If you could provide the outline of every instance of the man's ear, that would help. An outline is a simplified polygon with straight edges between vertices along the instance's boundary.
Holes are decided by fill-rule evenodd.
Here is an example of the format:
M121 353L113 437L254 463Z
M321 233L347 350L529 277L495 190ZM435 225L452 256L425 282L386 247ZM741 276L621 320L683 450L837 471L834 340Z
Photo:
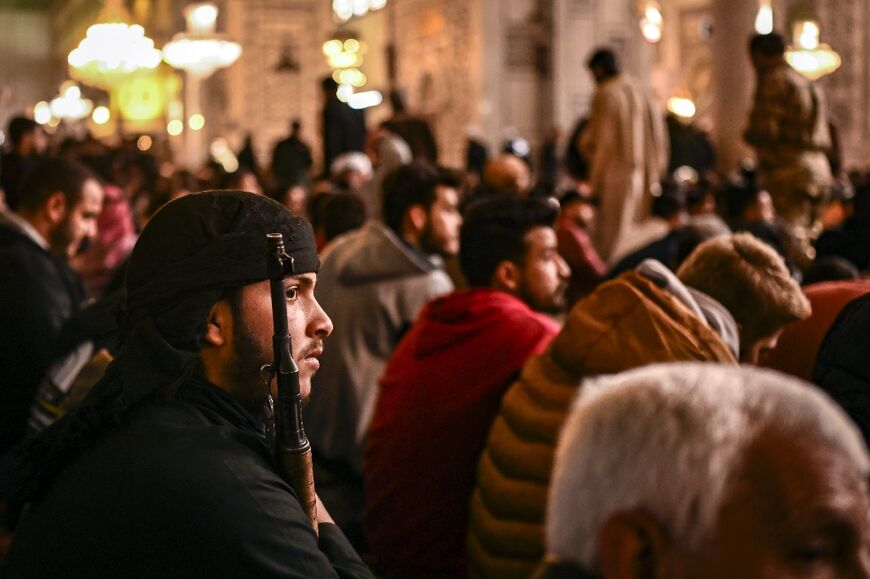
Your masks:
M409 224L417 233L422 232L425 228L428 217L428 213L425 207L420 204L413 204L408 211L408 220Z
M497 265L493 275L493 285L495 289L500 289L509 293L516 293L520 285L521 272L517 264L509 260L503 260Z
M654 579L660 576L667 545L667 534L661 525L649 515L639 510L631 510L618 513L610 517L599 531L598 540L598 558L603 577L610 579Z
M67 199L63 192L57 191L49 196L43 206L47 219L53 224L57 224L63 221L67 211Z
M220 347L227 343L232 326L231 321L231 311L227 300L220 300L213 305L209 311L207 319L207 323L203 340L205 346Z

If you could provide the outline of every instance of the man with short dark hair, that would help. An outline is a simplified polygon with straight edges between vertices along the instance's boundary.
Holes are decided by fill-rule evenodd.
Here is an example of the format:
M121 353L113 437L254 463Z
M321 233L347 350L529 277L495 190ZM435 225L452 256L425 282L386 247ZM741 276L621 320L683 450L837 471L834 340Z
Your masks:
M116 578L121 577L211 577L304 578L373 577L317 501L318 537L296 494L278 471L268 393L276 386L263 381L261 366L273 362L273 306L266 252L266 234L281 233L292 265L283 280L291 354L297 364L301 396L306 398L332 323L314 297L319 262L310 225L271 199L240 191L215 191L185 196L166 205L148 222L132 254L127 275L127 295L122 324L123 340L119 354L80 406L44 432L27 448L21 469L28 474L16 498L16 511L26 504L7 557L4 577Z
M546 498L558 434L585 377L616 373L651 364L679 361L713 362L735 364L739 360L757 365L762 348L771 348L783 326L809 315L809 304L778 255L760 241L745 233L702 242L683 266L680 279L657 260L645 260L637 268L603 284L571 309L562 329L543 353L530 357L517 381L507 390L478 465L475 491L471 504L468 546L469 576L481 579L510 579L528 577L543 555L543 528ZM524 500L516 501L516 488L523 488ZM684 278L699 284L707 294L700 291Z
M818 215L821 204L826 200L832 181L830 166L826 153L831 147L826 100L820 87L793 70L785 60L785 42L779 34L758 34L749 41L749 54L757 76L756 92L745 139L756 151L760 186L770 193L774 206L800 244L803 254L798 265L804 267L814 256L810 245L821 231Z
M542 312L558 312L564 307L569 268L558 253L554 228L559 206L545 200L498 197L470 207L461 231L460 266L471 289L454 292L429 303L395 350L381 380L381 388L368 436L363 469L366 499L363 520L373 565L387 577L455 577L461 574L465 531L476 463L503 393L529 356L541 351L558 330L558 324Z
M649 213L651 202L666 168L669 150L667 132L658 106L635 81L620 71L615 54L610 49L598 49L590 58L587 64L597 86L590 108L588 128L580 135L580 147L589 162L590 182L593 193L601 202L594 240L599 254L609 263L618 240Z
M81 247L84 240L96 234L97 220L102 208L103 190L96 178L82 166L70 160L52 159L37 165L23 185L17 213L0 213L0 376L0 497L8 496L12 448L23 439L32 401L40 380L57 355L57 340L63 326L82 306L86 297L81 278L69 267L69 261Z
M324 257L317 297L335 322L336 329L324 359L324 369L315 379L316 387L306 411L311 420L309 432L318 468L323 467L322 481L335 480L341 490L334 495L324 485L324 499L342 525L354 518L353 496L359 494L361 486L359 481L363 445L378 394L378 382L388 359L400 338L411 325L426 302L454 288L443 266L443 258L458 252L461 217L458 211L458 192L452 176L419 163L402 166L386 176L383 187L383 223L370 220L361 229L335 240ZM348 509L339 508L342 502Z
M24 179L33 167L45 153L48 143L46 136L41 126L31 119L24 117L15 117L10 120L7 131L10 144L10 151L2 155L2 162L0 162L0 189L4 190L6 206L11 210L16 210L20 199L20 190Z

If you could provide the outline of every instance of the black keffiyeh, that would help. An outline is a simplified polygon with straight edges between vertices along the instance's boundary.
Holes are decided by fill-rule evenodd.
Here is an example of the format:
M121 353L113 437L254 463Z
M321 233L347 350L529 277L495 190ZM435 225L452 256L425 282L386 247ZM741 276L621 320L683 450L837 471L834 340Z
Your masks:
M119 424L130 408L156 391L169 388L191 376L198 358L199 344L210 308L232 289L268 279L266 233L283 233L286 252L293 257L295 274L317 272L319 265L311 224L271 199L241 191L210 191L184 197L168 204L154 216L142 233L132 253L127 274L127 298L121 321L122 342L119 354L79 407L48 429L23 449L21 464L21 488L13 503L17 508L37 500L57 474L81 452Z

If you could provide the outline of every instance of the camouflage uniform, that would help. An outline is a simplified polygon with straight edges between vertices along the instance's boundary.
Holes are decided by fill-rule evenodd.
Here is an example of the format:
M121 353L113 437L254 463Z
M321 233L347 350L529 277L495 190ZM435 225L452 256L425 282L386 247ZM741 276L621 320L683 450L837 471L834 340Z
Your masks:
M756 150L760 185L769 192L779 215L788 225L799 242L803 255L797 257L799 262L812 258L811 241L819 234L818 209L827 196L832 180L829 162L825 154L831 145L826 104L822 90L784 63L759 76L754 102L745 139Z

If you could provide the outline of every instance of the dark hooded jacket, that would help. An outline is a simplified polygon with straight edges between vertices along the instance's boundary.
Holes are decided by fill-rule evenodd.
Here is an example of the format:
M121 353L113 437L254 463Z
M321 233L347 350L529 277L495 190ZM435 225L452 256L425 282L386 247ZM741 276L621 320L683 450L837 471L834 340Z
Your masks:
M852 301L844 307L827 333L817 355L816 364L812 380L833 398L847 413L860 429L865 441L870 444L870 358L867 351L870 343L870 293Z

